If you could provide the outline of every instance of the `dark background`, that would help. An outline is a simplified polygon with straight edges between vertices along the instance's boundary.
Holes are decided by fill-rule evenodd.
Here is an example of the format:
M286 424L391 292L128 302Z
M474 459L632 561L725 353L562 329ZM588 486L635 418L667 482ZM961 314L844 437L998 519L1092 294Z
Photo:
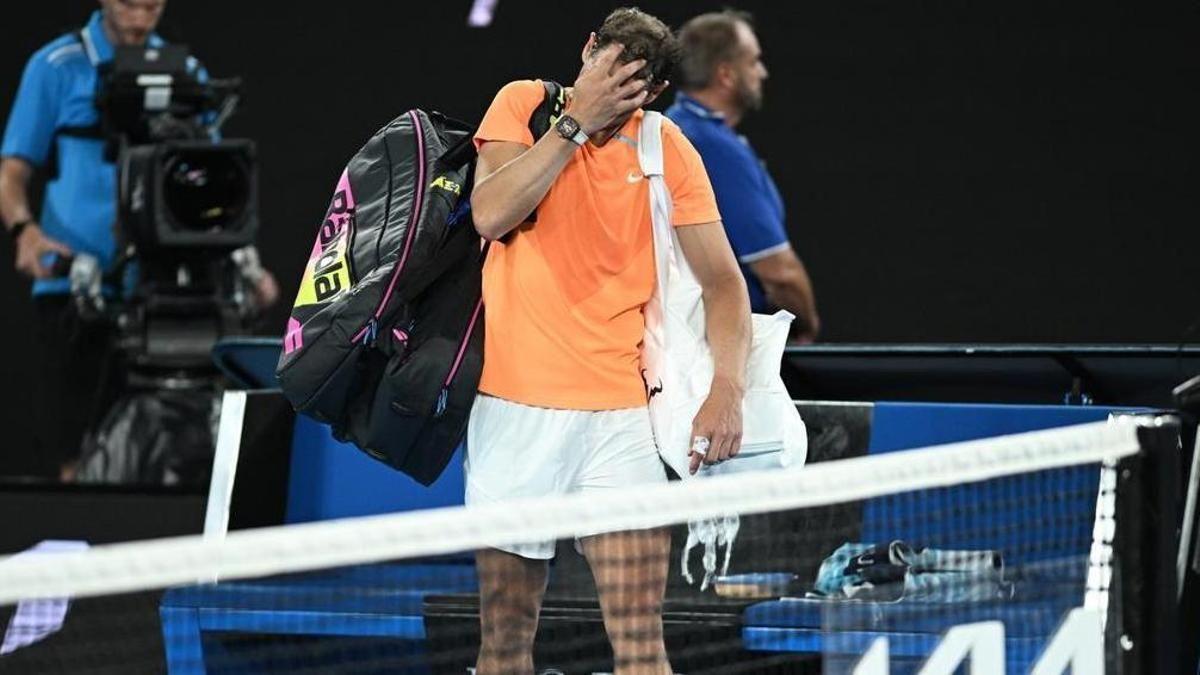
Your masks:
M1198 296L1197 121L1200 117L1197 5L1088 2L931 3L918 0L784 4L775 0L736 3L755 13L770 77L765 108L741 127L767 162L786 199L791 237L814 278L827 341L936 342L1197 342ZM467 28L468 0L434 3L352 0L335 3L285 3L172 0L159 31L170 40L190 44L215 76L244 76L244 105L225 133L257 140L261 159L261 249L289 304L340 167L375 129L410 107L437 109L476 122L497 89L511 79L539 76L573 81L583 41L617 2L592 0L561 3L501 0L491 28ZM28 284L3 263L0 267L0 309L6 321L0 379L7 386L0 411L9 453L27 447L28 392L31 385ZM0 36L0 113L5 119L25 61L38 46L85 21L95 2L8 3ZM654 1L639 5L674 25L719 3ZM288 307L278 307L261 332L280 334Z

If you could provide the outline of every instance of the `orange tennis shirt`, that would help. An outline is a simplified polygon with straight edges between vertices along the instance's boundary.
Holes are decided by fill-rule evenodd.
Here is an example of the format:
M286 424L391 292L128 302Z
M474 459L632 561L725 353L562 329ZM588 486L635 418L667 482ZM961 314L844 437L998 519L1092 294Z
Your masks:
M485 320L484 361L480 392L531 406L583 410L621 409L646 405L646 394L639 367L639 347L644 331L643 307L653 292L655 274L648 183L640 171L636 145L643 113L639 109L614 137L601 147L589 143L577 150L536 210L536 222L522 223L505 242L493 242L483 269ZM675 124L663 118L664 176L673 198L673 226L715 222L721 219L701 158ZM531 114L545 97L540 80L510 82L497 94L474 137L477 148L487 141L508 141L530 146L535 142L528 127Z

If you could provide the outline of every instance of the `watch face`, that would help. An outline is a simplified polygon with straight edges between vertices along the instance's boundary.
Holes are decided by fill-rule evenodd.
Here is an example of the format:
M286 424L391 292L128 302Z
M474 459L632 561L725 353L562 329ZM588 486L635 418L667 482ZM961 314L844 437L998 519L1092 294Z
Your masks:
M559 133L566 138L571 139L580 129L579 124L573 117L563 115L559 120L556 126Z

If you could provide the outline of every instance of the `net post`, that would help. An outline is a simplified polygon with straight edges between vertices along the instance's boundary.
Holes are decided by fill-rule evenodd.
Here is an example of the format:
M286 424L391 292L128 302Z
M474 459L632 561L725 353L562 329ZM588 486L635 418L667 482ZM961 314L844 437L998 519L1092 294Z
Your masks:
M1118 466L1116 561L1113 589L1118 601L1112 605L1106 633L1108 672L1142 675L1178 672L1180 643L1175 566L1179 529L1179 506L1180 426L1177 417L1154 416L1141 419L1137 435L1142 452L1121 461Z
M1186 506L1181 525L1180 549L1177 564L1179 603L1181 667L1184 672L1193 673L1200 672L1200 640L1186 638L1200 635L1200 519L1196 503L1200 498L1200 435L1197 431L1195 416L1186 416L1185 428L1190 438L1185 437L1183 447L1191 447L1191 457L1184 456L1191 464L1186 493Z

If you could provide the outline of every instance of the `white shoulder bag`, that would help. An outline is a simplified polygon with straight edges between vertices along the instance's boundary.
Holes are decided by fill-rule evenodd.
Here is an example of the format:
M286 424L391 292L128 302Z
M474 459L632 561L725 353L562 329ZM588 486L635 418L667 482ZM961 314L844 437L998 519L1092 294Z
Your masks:
M783 310L771 315L752 314L752 343L748 360L743 405L743 436L739 455L719 464L705 465L692 477L688 472L693 420L709 393L714 367L707 340L702 290L682 252L672 221L672 200L663 175L661 114L646 110L641 126L638 148L641 170L648 179L657 277L656 290L644 310L646 327L641 354L641 367L648 391L652 427L661 457L683 479L756 470L802 467L807 455L806 428L780 376L781 361L793 315ZM692 523L683 561L684 575L691 582L687 566L689 550L699 543L705 544L705 577L701 587L706 587L715 571L716 545L727 545L723 574L727 572L732 546L738 528L736 515L713 521Z

